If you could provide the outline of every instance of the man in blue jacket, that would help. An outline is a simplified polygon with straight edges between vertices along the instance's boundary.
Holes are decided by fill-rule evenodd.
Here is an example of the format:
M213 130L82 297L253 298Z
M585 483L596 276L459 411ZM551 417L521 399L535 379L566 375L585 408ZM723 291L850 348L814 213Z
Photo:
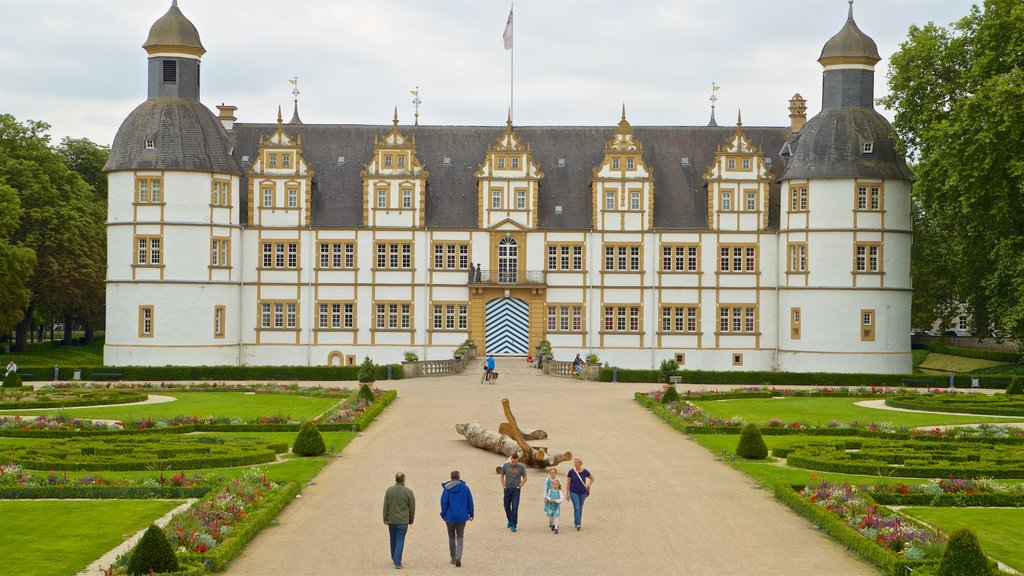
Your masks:
M460 568L463 549L464 531L467 521L472 521L474 517L474 505L471 492L466 483L461 481L459 471L452 471L450 475L451 480L442 484L443 489L440 502L441 510L440 514L447 527L451 560L450 563Z

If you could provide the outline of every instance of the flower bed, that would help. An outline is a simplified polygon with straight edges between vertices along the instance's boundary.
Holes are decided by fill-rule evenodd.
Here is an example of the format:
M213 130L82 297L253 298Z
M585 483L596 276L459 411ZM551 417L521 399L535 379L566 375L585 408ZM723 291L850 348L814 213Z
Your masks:
M1008 484L999 482L990 478L964 479L951 477L942 479L933 479L924 484L916 484L910 485L900 482L893 484L881 484L870 487L870 494L873 500L881 504L906 506L965 507L977 506L1024 507L1024 484Z
M210 490L210 481L197 475L187 475L183 472L167 476L161 472L159 477L142 480L126 479L111 481L100 475L91 475L69 480L67 472L59 473L51 470L48 474L27 471L17 464L9 462L0 466L0 499L37 499L41 498L58 499L84 498L91 499L138 499L159 498L168 499L201 497Z
M886 405L893 407L914 410L945 412L987 415L1024 416L1024 397L1001 394L994 395L972 394L945 394L911 396L886 399Z
M21 387L15 389L5 388L0 393L0 410L8 410L74 407L141 402L148 399L148 394L138 391L109 389L97 389L82 387L43 388Z

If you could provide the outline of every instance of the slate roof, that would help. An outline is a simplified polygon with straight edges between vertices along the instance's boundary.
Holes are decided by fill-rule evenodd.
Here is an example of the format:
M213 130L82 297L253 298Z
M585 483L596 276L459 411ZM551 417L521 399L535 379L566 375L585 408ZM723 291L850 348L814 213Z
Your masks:
M231 174L241 174L240 166L230 154L231 144L223 127L210 110L196 100L183 98L151 98L135 108L123 122L114 138L104 171L157 169L203 171ZM154 140L155 148L147 150L144 143L150 139Z
M591 184L594 169L603 157L605 145L615 132L616 126L597 127L514 127L517 136L530 148L545 177L540 181L538 229L552 230L591 230L592 207ZM716 150L734 134L736 127L633 127L634 134L643 144L643 157L654 173L655 199L654 222L657 229L707 229L707 198L703 176L713 161ZM505 130L504 126L399 126L406 136L415 136L418 158L429 172L426 194L426 227L433 228L477 229L478 204L476 172L487 151ZM304 155L315 171L312 199L313 226L321 227L362 227L363 194L360 173L373 154L375 134L382 137L391 132L391 125L338 125L304 124L284 126L289 135L301 135ZM744 127L744 135L772 159L773 173L770 198L770 227L777 227L779 210L779 187L775 182L783 164L778 152L791 135L788 127ZM256 158L260 136L268 137L278 129L276 124L234 124L234 158L244 167L242 157ZM242 195L241 215L247 215L246 195ZM565 159L565 167L558 167L559 159ZM240 189L248 190L248 183L244 180ZM562 206L562 214L556 214L555 206ZM689 159L689 166L681 164L684 157ZM345 157L345 164L339 164L338 157Z
M185 17L174 2L167 12L152 25L143 48L149 49L164 46L184 46L196 49L201 56L206 51L202 45L198 32L193 23Z
M827 108L807 122L790 144L791 156L782 174L782 179L812 178L881 178L912 179L911 173L902 154L896 152L892 135L892 127L886 119L871 108L861 107ZM873 153L862 154L862 145L867 142L873 143Z
M877 62L881 60L878 52L876 42L860 30L853 18L852 5L851 3L848 19L838 33L828 40L823 47L819 60L827 58L861 58Z

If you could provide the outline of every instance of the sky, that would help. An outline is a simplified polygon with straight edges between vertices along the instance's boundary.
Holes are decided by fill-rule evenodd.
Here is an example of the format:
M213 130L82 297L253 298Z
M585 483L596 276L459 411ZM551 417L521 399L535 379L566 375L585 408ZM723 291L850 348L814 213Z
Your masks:
M809 118L820 110L821 68L817 61L822 45L846 23L847 0L518 0L514 5L514 49L505 51L502 39L511 4L505 0L178 0L180 10L196 26L207 52L202 59L202 101L213 110L221 103L237 106L238 122L274 122L281 105L287 122L293 106L291 78L297 77L300 116L305 123L389 124L396 106L402 124L414 122L413 89L420 89L420 123L434 125L503 125L511 105L516 126L616 125L623 103L632 125L707 125L713 84L718 84L716 116L720 125L734 124L739 110L747 126L788 126L788 101L795 92L807 99ZM142 48L151 25L168 10L171 0L0 0L0 113L49 123L54 143L67 135L109 145L123 119L146 98L146 53ZM906 38L908 27L933 21L943 27L968 14L972 2L965 0L857 0L853 8L858 26L876 41L882 60L876 69L875 96L885 96L888 59Z

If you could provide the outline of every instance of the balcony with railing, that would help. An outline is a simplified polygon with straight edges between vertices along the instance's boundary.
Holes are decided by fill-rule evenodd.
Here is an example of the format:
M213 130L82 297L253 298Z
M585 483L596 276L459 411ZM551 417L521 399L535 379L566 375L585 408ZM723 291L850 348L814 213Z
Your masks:
M471 274L468 284L475 285L499 285L503 286L514 285L518 285L541 286L546 285L546 278L545 271L541 270L500 270L478 270Z

